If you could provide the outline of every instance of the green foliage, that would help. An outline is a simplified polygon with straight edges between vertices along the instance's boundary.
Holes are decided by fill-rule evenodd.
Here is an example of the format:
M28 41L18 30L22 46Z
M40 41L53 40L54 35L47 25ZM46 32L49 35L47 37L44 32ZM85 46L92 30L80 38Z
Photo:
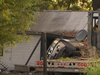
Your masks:
M82 10L79 6L75 5L73 5L73 6L69 8L69 10L78 11Z
M71 60L71 58L65 57L67 58L60 57L59 60L64 61L64 60L67 61Z
M94 67L90 67L89 69L85 69L86 71L86 75L100 75L100 64L98 64Z
M100 64L97 62L100 62L100 60L99 58L96 62L92 61L94 62L88 64L88 65L85 69L86 72L83 74L88 75L100 75Z
M31 30L30 29L29 25L33 23L33 24L36 22L33 22L34 17L34 13L33 10L40 10L38 6L37 8L35 4L38 4L38 0L0 0L0 43L4 44L2 45L6 44L4 45L9 46L16 44L16 43L20 43L24 41L26 41L30 38L27 36L24 37L22 35L27 35L25 33L25 31ZM17 34L19 33L23 34L21 35L19 35Z
M70 5L72 4L72 5L78 2L78 0L57 0L55 1L57 2L53 1L52 2L50 5L52 6L51 10L65 10L69 9Z
M86 8L90 11L91 10L93 10L92 5L92 1L87 1L87 3L83 6Z
M49 10L49 8L53 1L51 0L45 0L47 1L43 0L32 0L35 2L31 3L34 5L32 6L34 9L34 11L38 11Z
M92 10L92 0L55 0L57 1L52 1L52 3L50 5L49 9L52 10L67 10L80 11L88 10ZM51 8L50 9L50 7L51 7Z

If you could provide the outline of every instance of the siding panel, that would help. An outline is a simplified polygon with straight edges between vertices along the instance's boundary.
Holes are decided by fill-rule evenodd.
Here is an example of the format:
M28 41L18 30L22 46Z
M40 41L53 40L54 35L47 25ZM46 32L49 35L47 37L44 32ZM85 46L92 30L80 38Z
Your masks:
M5 48L10 51L12 52L10 53L5 53L5 52L4 50L4 54L2 58L1 57L1 61L5 63L8 67L9 70L13 70L14 68L14 64L24 65L25 64L27 60L34 48L40 38L40 35L34 35L34 39L29 41L30 42L26 43L17 44L16 47L13 48L9 47ZM29 65L34 66L35 62L35 61L40 59L40 42L39 44L31 59L28 64Z

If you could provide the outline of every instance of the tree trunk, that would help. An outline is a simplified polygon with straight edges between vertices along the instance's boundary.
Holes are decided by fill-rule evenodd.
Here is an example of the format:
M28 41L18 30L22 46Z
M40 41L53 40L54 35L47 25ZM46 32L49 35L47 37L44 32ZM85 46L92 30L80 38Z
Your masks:
M92 0L93 4L93 9L94 11L98 9L100 9L100 0Z
M69 10L71 2L71 0L69 0L68 6L67 10Z
M82 10L83 8L85 2L86 1L82 0L83 4L82 5Z

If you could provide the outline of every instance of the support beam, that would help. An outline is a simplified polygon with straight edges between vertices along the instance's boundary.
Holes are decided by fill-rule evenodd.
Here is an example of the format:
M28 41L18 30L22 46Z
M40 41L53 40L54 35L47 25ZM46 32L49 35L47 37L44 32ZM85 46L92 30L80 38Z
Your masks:
M100 11L99 13L98 17L99 15L98 19L99 23L98 21L98 28L97 39L98 37L97 42L97 47L100 51Z
M92 31L93 19L93 13L92 12L88 12L88 31L87 40L89 45L91 45L92 41L91 42L92 36Z
M43 32L41 38L41 47L43 48L41 48L43 52L43 75L47 75L47 63L46 50L46 33Z
M87 37L88 47L89 56L91 57L95 57L95 52L94 54L95 50L94 47L91 45L95 42L92 42L96 40L93 39L93 14L95 13L91 12L88 12L88 33Z
M27 65L35 51L41 40L41 36L35 47L31 53L28 59L25 64L26 65Z

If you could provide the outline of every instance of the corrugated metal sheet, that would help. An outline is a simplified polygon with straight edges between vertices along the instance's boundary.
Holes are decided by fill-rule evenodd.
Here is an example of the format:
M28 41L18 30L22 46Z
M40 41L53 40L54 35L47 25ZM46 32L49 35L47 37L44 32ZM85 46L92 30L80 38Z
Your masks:
M78 11L80 12L76 11L78 12L73 11L75 12L71 11L72 12L66 11L46 11L39 13L41 14L40 18L39 16L37 20L36 18L35 20L37 24L38 25L30 25L32 31L39 32L44 32L53 33L51 32L61 33L76 32L82 29L83 29L87 30L87 26L88 16L88 12L82 12Z

